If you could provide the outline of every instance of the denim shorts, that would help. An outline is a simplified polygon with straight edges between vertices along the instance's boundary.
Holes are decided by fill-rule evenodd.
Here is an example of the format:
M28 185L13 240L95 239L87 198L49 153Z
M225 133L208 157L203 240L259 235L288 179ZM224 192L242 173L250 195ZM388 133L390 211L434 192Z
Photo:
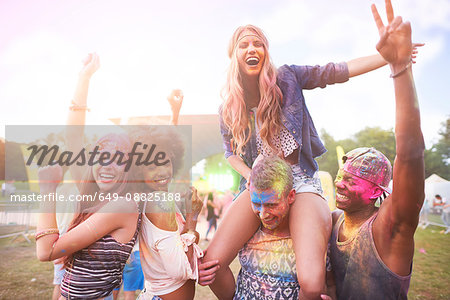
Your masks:
M302 193L313 193L317 194L323 198L323 191L321 186L321 182L317 171L312 178L306 174L303 170L299 164L295 165L291 165L293 176L293 187L297 194Z
M160 297L152 294L144 287L144 288L141 292L136 299L137 300L163 300Z
M293 188L296 192L296 194L303 193L314 193L326 200L323 194L323 191L321 186L321 182L317 171L312 177L311 177L305 173L298 163L297 165L291 165L291 169L293 174ZM233 199L234 202L246 188L237 194Z
M60 264L54 264L54 277L53 284L56 285L61 285L61 283L65 273L64 265L62 263Z

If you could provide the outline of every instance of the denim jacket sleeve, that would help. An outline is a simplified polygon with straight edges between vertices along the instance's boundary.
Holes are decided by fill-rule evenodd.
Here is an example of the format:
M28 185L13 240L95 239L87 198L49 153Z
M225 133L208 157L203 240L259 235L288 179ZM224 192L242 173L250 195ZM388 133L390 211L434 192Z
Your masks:
M223 142L223 148L225 152L225 158L227 159L234 154L232 150L232 145L231 147L232 139L232 135L228 128L225 124L223 120L222 113L222 105L220 105L219 110L219 117L220 129Z
M298 66L294 65L290 66L294 71L298 82L300 86L304 89L313 89L319 87L324 88L327 84L342 83L348 81L349 77L349 73L347 63L344 62L336 64L334 63L329 63L323 66L315 65L317 66Z
M348 81L348 68L346 63L335 64L330 63L324 66L311 66L283 65L278 70L277 83L283 93L282 112L282 121L287 130L290 132L300 147L299 163L304 171L311 177L318 168L317 162L313 159L323 154L326 150L320 139L306 105L302 90L305 89L311 89L319 87L324 88L325 85Z

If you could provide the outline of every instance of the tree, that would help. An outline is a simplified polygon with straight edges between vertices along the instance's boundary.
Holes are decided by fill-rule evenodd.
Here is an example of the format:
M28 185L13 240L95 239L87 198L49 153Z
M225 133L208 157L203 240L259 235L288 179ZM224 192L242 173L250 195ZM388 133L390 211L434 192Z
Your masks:
M337 141L329 134L324 130L321 131L321 137L328 152L316 160L319 164L319 169L328 172L334 177L338 169L338 164L336 152L336 146L341 145L346 152L358 147L373 147L385 154L393 165L395 157L395 135L392 129L388 130L384 130L378 127L368 127L356 133L353 137L346 139ZM448 180L450 179L450 117L442 123L442 127L439 131L440 139L429 149L425 150L424 156L425 164L425 173L426 177L436 174Z
M1 137L0 139L0 181L3 180L5 180L5 142Z
M319 166L320 170L329 172L333 178L336 174L338 170L338 163L337 159L336 148L339 144L335 141L333 137L323 129L321 131L321 138L327 150L327 152L317 159Z
M431 148L425 151L425 173L426 177L427 177L433 174L436 174L448 180L450 179L450 116L446 121L442 123L442 127L438 132L440 136L438 142L434 144Z
M396 150L395 135L392 129L384 130L379 127L375 127L371 128L367 126L366 128L355 134L355 140L359 147L373 147L384 154L390 161L392 165L395 158Z
M321 137L328 151L321 157L317 160L319 164L319 169L330 173L334 178L336 175L339 167L337 159L336 148L339 145L343 147L345 152L346 152L359 147L373 147L380 151L393 163L395 156L395 136L392 129L384 130L379 127L366 127L366 128L356 133L352 138L348 138L343 140L335 141L333 137L324 130L321 133Z

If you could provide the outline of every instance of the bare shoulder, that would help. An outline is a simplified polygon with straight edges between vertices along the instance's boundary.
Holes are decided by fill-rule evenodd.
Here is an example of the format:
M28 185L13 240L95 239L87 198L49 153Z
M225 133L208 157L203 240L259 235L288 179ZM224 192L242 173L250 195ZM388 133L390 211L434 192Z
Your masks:
M148 211L145 215L150 221L153 225L162 230L171 231L177 231L178 229L178 225L176 221L175 213L158 212L148 213Z
M99 211L99 212L108 213L134 213L138 212L138 207L135 201L133 200L127 200L123 197L117 197L119 198L110 201L103 206Z

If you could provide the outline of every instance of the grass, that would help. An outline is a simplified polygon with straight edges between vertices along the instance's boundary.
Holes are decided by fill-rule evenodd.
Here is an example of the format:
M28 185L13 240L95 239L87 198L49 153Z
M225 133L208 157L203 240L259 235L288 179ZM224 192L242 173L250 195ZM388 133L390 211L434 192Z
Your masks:
M53 266L52 263L42 263L38 261L35 255L35 243L29 244L20 236L11 244L12 238L7 238L0 240L0 299L51 299L52 289Z
M426 230L418 229L415 235L415 248L413 270L409 294L410 299L415 299L419 300L426 299L449 299L450 297L450 235L445 235L440 233L443 228L435 226L429 226Z
M0 299L51 299L52 290L53 268L52 263L43 263L36 260L34 243L29 244L20 236L13 243L10 238L0 239ZM450 234L446 235L440 233L441 227L430 226L426 229L418 229L415 236L415 253L413 267L413 273L409 293L409 299L417 300L428 299L450 299ZM209 288L198 286L195 299L204 300L216 299ZM232 271L236 275L240 268L239 263L236 259L231 265ZM200 245L203 249L208 245L203 240Z

